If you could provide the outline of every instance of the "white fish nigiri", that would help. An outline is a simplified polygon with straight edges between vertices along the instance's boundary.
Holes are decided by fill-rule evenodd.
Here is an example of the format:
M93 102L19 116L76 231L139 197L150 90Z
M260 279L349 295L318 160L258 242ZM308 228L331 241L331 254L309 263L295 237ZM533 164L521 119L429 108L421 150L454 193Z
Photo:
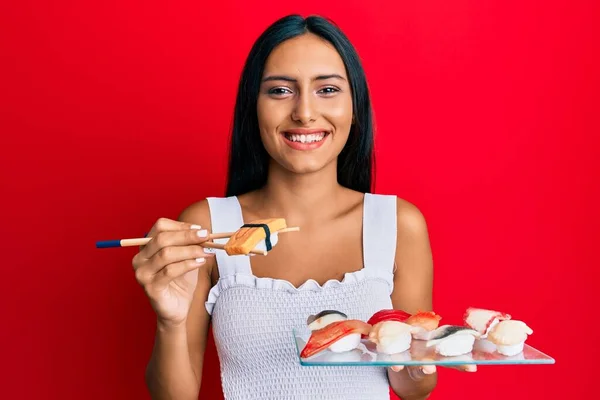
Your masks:
M435 351L443 356L457 356L466 354L472 351L475 339L481 336L480 333L468 327L451 325L443 325L432 332L431 339L426 342L426 347L430 347L435 346Z
M394 354L404 352L410 348L412 337L412 333L417 331L418 327L413 326L399 321L383 321L374 325L369 335L369 340L376 344L377 353L388 354Z
M312 331L324 328L326 326L334 322L347 320L348 319L347 315L339 311L335 310L324 310L315 315L310 315L307 320L308 328Z
M532 334L533 330L522 321L512 320L505 320L500 322L489 331L488 340L496 345L498 352L506 356L513 356L523 351L525 341L527 340L528 336Z

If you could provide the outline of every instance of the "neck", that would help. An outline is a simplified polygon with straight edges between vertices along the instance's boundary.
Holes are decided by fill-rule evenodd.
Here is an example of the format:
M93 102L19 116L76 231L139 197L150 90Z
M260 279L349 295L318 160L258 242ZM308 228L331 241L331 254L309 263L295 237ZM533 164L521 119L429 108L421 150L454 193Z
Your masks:
M313 173L299 174L288 171L274 162L270 163L267 184L260 190L262 199L263 208L273 215L281 215L292 221L302 222L309 218L322 220L332 214L332 207L335 208L336 200L345 189L337 182L337 161L335 160L321 170Z

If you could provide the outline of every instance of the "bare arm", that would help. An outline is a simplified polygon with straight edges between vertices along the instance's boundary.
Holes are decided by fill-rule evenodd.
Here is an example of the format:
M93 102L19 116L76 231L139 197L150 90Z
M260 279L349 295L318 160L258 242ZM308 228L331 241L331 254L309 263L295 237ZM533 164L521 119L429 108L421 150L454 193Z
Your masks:
M205 305L211 286L211 272L216 263L214 257L207 257L205 265L198 270L197 284L187 318L183 323L173 324L157 320L157 328L154 348L146 371L146 383L153 399L197 399L200 390L204 355L210 320L210 316L206 310ZM180 215L179 220L185 222L199 225L210 232L210 219L207 201L203 201L190 206Z
M398 231L396 257L396 270L394 276L394 290L391 297L394 309L400 309L412 314L418 311L430 311L432 307L433 265L427 225L422 213L413 205L403 200L398 199L397 213ZM437 374L424 374L419 370L405 368L398 372L388 370L388 377L393 391L404 400L416 400L427 399L437 384Z

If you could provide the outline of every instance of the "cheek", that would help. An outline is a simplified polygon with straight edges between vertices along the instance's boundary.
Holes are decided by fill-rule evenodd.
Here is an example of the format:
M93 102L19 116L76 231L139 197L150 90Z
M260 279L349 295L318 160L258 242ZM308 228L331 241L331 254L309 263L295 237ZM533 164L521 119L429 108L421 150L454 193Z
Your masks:
M353 114L352 99L348 96L340 97L336 99L331 101L326 108L326 110L323 114L337 129L346 132L349 128L352 121L352 112Z
M275 100L259 97L257 104L257 117L261 134L266 134L273 133L285 120L289 114L285 102L279 100Z

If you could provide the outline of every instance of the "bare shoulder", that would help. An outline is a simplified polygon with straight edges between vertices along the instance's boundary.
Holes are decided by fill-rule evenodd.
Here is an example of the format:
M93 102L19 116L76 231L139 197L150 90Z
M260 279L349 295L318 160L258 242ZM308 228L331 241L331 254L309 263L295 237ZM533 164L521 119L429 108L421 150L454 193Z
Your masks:
M211 230L211 221L209 205L208 200L204 199L188 206L181 212L178 219L183 222L199 225L204 229Z
M408 235L415 236L420 236L427 235L427 223L424 215L416 205L404 199L397 197L397 227L399 235L399 238Z

